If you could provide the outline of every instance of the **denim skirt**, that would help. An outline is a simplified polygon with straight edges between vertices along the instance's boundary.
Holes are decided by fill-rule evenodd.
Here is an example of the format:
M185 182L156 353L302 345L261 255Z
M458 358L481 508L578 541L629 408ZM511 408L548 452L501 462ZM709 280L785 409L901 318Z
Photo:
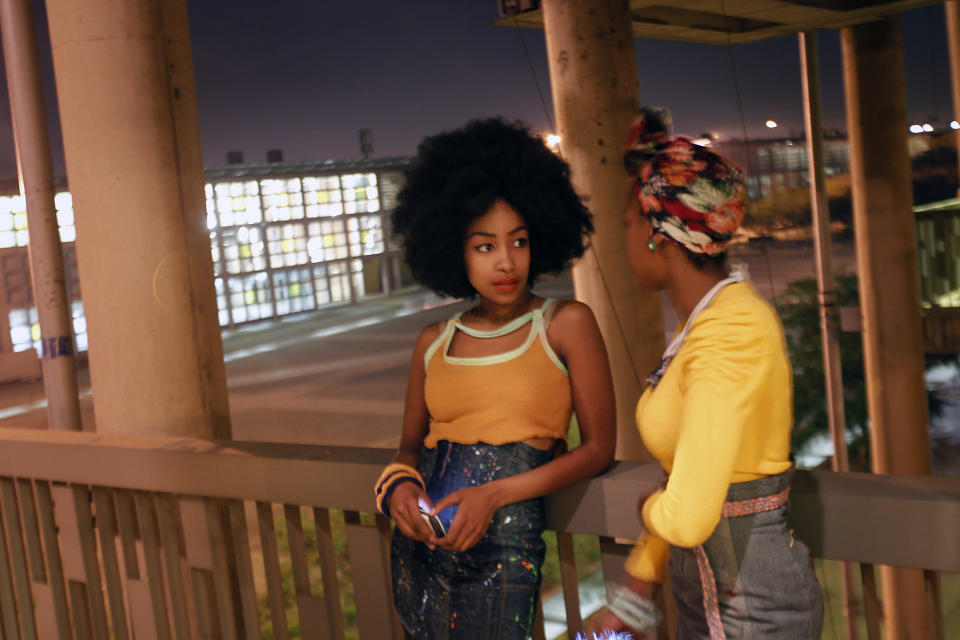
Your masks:
M815 576L809 550L788 527L786 520L788 505L776 509L745 516L723 518L703 546L715 577L720 617L728 639L812 640L820 638L823 615L821 591ZM671 546L670 575L678 610L678 640L710 639L703 604L703 590L694 549ZM732 484L726 498L727 502L744 500L777 494L788 487L793 473L792 469L782 473L752 481Z
M542 497L508 505L496 511L486 533L474 547L463 552L454 552L438 548L432 550L394 530L391 552L392 576L395 604L407 638L427 640L463 640L526 639L530 635L540 584L545 548L542 536L545 524L544 505ZM464 445L442 441L433 449L422 448L419 469L426 482L427 493L434 502L456 490L525 472L550 461L554 454L522 443ZM448 531L456 511L455 505L438 514Z

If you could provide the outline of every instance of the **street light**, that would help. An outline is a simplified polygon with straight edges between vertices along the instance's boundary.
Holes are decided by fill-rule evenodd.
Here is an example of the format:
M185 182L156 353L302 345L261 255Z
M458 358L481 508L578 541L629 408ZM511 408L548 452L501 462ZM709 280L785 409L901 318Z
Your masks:
M771 129L775 128L779 126L777 122L773 120L767 120L765 124L766 127Z
M960 123L957 122L959 121L954 120L950 122L950 128L956 130L956 129L960 129Z
M551 150L555 152L559 152L559 146L561 141L561 137L556 134L548 134L546 137L546 144Z
M921 133L923 132L923 128L921 125L917 124L912 124L909 129L911 133Z
M934 129L932 125L928 123L924 123L926 124L923 124L922 129L924 132L933 132Z

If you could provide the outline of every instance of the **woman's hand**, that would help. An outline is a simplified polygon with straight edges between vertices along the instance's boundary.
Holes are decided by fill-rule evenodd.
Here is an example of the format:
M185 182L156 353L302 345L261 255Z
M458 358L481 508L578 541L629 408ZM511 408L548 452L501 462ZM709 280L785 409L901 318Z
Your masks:
M634 640L646 640L648 637L646 633L638 631L629 627L613 613L606 609L597 622L591 625L590 633L597 637L604 637L602 632L608 632L612 631L619 632L629 632ZM655 634L650 636L655 638Z
M430 501L426 494L413 482L402 482L393 491L389 499L389 512L403 534L409 538L419 541L427 545L430 549L434 549L438 542L431 529L420 514L420 503L430 506Z
M656 637L655 629L638 630L630 627L607 608L588 631L594 634L599 634L603 631L629 631L636 640L643 640ZM644 581L625 573L619 584L647 600L651 600L660 584Z
M433 513L435 514L452 505L459 505L458 509L450 528L445 536L436 540L440 547L453 551L464 551L474 546L481 538L486 531L497 509L501 507L497 489L491 483L454 491L442 499L434 506Z

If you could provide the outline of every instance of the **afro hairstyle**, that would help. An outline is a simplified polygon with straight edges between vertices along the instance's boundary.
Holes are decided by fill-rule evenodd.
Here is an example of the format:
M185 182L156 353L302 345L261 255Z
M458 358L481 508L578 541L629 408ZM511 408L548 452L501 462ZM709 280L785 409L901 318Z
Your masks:
M470 121L462 127L425 138L405 175L406 181L391 217L392 232L402 242L406 261L417 281L440 295L458 298L471 298L477 294L467 278L463 249L467 230L472 221L488 212L496 200L501 199L514 208L526 223L530 239L531 261L528 286L532 286L540 274L561 272L573 260L583 255L585 237L593 231L592 217L571 185L569 166L521 123L510 123L500 117Z

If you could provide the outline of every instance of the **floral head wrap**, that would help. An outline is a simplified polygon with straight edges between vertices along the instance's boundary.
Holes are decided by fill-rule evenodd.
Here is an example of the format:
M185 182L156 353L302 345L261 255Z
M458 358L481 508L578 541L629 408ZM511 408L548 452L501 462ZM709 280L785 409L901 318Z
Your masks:
M695 144L683 137L669 138L669 131L662 114L645 108L637 117L628 139L624 163L630 176L635 178L634 191L643 212L656 230L692 253L715 256L723 253L744 217L746 189L744 169L706 148Z

